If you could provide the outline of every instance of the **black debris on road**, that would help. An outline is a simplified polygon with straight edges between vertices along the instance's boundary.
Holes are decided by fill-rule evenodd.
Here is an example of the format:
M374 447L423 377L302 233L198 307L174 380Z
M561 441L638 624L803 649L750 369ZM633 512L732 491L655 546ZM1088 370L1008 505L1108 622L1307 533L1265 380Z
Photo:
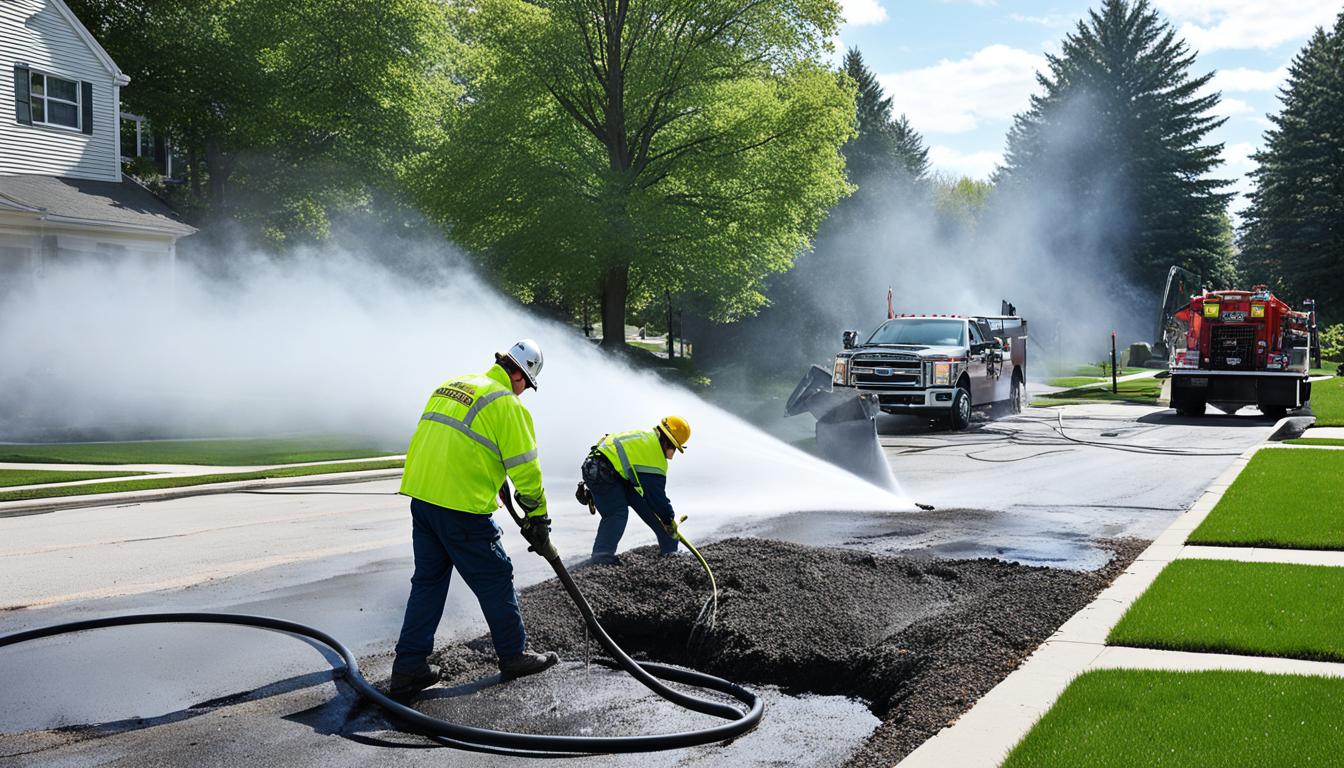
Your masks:
M688 666L748 684L776 686L788 694L842 695L859 699L883 722L846 764L863 768L892 765L957 718L1022 662L1043 640L1120 574L1147 544L1131 538L1104 542L1114 557L1095 572L1026 566L994 559L934 560L805 546L770 540L735 538L703 547L721 587L716 627L701 642L691 645L691 628L709 591L700 563L690 556L659 557L651 546L623 554L623 565L578 567L573 575L610 635L633 657ZM550 580L520 593L531 647L556 651L570 661L598 651L559 582ZM494 671L488 636L440 650L435 657L452 686L478 680Z

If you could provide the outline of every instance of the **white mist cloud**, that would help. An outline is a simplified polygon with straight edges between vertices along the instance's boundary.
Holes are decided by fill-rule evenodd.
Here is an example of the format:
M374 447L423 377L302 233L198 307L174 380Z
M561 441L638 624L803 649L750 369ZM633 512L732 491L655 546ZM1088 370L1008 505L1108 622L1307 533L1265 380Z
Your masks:
M1155 0L1156 7L1176 22L1180 33L1195 50L1202 53L1225 49L1272 49L1286 43L1306 38L1317 26L1329 26L1340 11L1339 0Z
M365 253L410 253L417 245L369 237L366 243L326 247L277 262L251 257L227 279L209 277L181 263L171 283L163 270L133 264L49 263L43 276L0 300L0 427L0 440L83 431L108 439L167 433L179 436L273 435L287 433L354 433L379 437L387 447L404 450L430 392L450 376L487 370L496 352L522 337L536 338L546 354L539 390L522 396L534 416L550 501L565 509L587 449L607 432L652 425L669 412L684 415L694 427L693 447L674 462L672 488L679 511L714 508L747 513L801 509L896 509L904 502L776 439L650 373L631 370L600 354L572 328L547 321L498 295L444 249L420 246L395 267L371 264Z
M878 76L887 94L892 97L897 111L905 113L915 128L925 134L954 134L972 131L985 122L1004 122L1028 107L1029 97L1036 87L1035 74L1047 65L1043 56L996 43L963 59L942 61L932 66Z
M889 17L886 8L877 0L841 0L842 13L846 24L855 26L876 25L887 21Z

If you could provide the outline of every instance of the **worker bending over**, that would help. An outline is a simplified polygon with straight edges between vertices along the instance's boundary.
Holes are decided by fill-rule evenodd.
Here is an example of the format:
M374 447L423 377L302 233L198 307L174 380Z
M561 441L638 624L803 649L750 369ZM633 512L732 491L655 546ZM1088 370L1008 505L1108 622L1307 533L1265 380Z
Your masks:
M606 435L594 447L580 469L583 482L577 495L581 503L594 505L601 518L592 551L592 562L614 564L621 562L615 553L627 523L629 508L633 508L656 535L661 553L667 555L677 551L676 523L672 506L666 493L668 462L677 452L684 452L690 433L689 424L680 416L668 416L653 428Z
M512 564L501 543L501 531L492 518L506 474L514 483L517 501L527 514L523 535L539 553L547 546L550 527L532 419L517 397L529 388L534 389L544 361L537 343L525 338L504 354L495 354L496 364L484 373L446 380L429 399L408 450L400 492L411 497L414 572L390 682L391 697L404 702L439 681L439 671L427 662L444 608L454 567L476 596L490 630L504 680L540 672L559 661L556 654L529 652L514 584Z

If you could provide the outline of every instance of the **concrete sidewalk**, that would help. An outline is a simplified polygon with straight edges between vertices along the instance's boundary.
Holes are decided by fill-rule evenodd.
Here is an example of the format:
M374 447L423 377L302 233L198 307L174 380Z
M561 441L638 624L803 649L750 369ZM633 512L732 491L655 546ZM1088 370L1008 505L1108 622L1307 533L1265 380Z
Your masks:
M1245 451L1205 492L1196 503L1155 540L1108 589L1056 631L1016 671L983 697L966 715L922 745L898 764L903 768L938 768L945 765L997 767L1079 674L1096 669L1127 668L1196 671L1215 669L1230 669L1280 674L1309 674L1344 677L1344 664L1283 658L1179 652L1106 646L1107 635L1131 605L1145 592L1169 562L1182 558L1213 559L1344 567L1344 552L1255 548L1191 546L1185 543L1190 533L1202 523L1256 451L1268 446L1256 446Z

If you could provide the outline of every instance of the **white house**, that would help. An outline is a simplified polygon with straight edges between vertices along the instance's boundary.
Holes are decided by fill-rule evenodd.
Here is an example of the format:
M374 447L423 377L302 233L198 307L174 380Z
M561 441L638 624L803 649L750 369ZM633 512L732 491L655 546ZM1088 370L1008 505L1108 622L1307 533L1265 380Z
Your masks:
M7 71L0 76L0 285L40 274L51 261L87 256L173 263L177 240L196 231L180 221L167 205L120 170L120 89L130 81L62 0L0 0L0 62Z

